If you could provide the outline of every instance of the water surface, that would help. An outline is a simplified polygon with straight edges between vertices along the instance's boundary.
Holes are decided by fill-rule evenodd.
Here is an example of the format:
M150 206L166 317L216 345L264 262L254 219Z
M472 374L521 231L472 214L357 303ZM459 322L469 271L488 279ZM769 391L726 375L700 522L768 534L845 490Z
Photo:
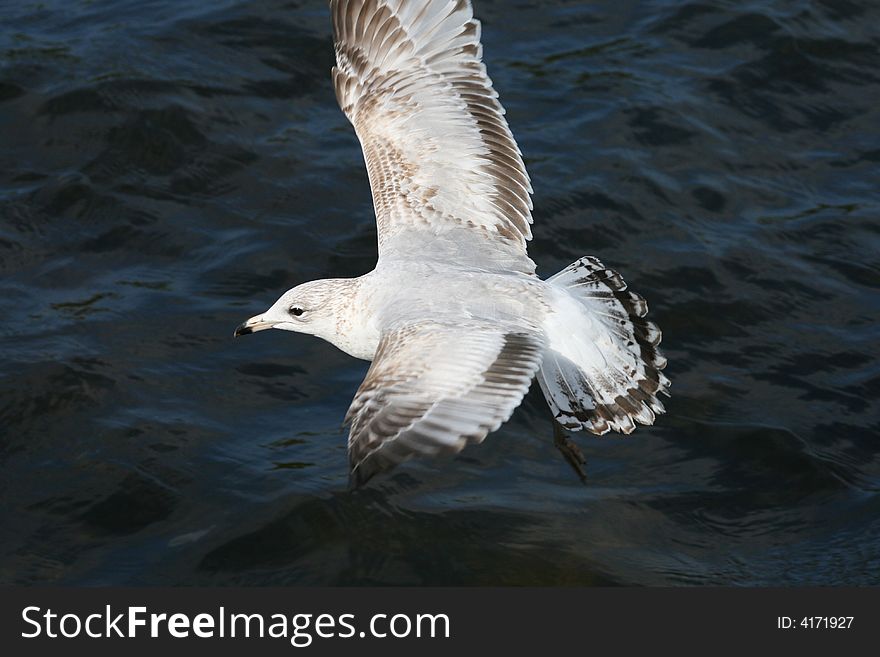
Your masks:
M297 283L326 275L356 276L373 268L376 239L366 175L356 137L335 103L329 75L333 57L328 12L323 1L54 0L3 4L0 17L0 582L33 584L502 584L741 585L880 584L880 327L880 79L880 6L867 0L512 2L477 0L487 62L536 187L533 257L546 277L584 254L597 254L648 299L663 332L673 396L657 426L623 438L576 436L588 460L588 484L583 486L554 447L545 405L536 386L510 422L483 444L450 461L413 463L359 491L348 491L343 414L367 366L312 338L274 331L233 342L231 329Z

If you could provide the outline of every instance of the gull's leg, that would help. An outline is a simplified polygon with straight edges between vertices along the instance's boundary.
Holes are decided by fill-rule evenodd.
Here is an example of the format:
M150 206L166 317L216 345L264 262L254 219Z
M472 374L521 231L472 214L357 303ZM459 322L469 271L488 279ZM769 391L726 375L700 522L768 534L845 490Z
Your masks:
M552 421L554 432L554 444L574 470L580 479L582 483L586 483L586 474L583 467L587 462L580 448L573 442L560 424L554 418Z

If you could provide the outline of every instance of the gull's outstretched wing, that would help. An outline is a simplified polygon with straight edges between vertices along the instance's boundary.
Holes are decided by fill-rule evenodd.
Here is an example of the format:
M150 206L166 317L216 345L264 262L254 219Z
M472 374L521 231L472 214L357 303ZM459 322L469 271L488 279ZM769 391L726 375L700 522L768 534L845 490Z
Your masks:
M541 363L543 348L542 337L526 333L508 333L494 325L484 322L453 326L429 321L401 326L383 335L374 360L346 415L346 422L350 424L349 453L354 481L359 485L380 471L389 469L413 456L457 453L469 442L479 442L505 422L520 403Z
M473 18L470 0L331 0L337 64L332 73L338 102L354 126L364 152L377 217L380 253L405 250L413 243L427 245L434 236L455 234L451 242L478 241L481 251L470 250L469 259L482 252L491 260L493 248L508 258L519 258L521 269L535 269L526 253L526 240L531 239L531 186L520 152L504 117L504 112L481 60L480 23Z

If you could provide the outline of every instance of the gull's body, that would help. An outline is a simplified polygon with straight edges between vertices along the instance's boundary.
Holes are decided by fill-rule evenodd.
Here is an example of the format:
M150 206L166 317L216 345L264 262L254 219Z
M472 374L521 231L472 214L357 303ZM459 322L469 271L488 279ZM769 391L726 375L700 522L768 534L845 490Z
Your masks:
M332 332L318 335L353 357L373 361L384 327L435 317L439 324L451 317L459 318L456 323L464 324L481 320L494 322L498 327L508 326L511 330L528 328L540 329L551 308L553 290L542 281L525 275L500 272L479 272L456 270L437 262L402 263L380 261L375 270L356 279L337 279L332 282L336 298L344 301L336 304L335 321Z
M317 335L355 357L374 361L347 414L352 471L359 482L412 456L457 452L470 442L479 442L511 416L536 375L557 421L570 430L585 429L598 434L613 430L629 433L637 423L651 424L663 408L656 396L667 388L657 326L643 319L647 308L642 298L628 291L621 278L594 258L583 258L545 282L539 279L525 246L531 237L531 185L520 154L481 60L480 30L467 0L331 0L337 59L332 76L340 106L351 121L363 147L377 217L379 256L375 270L358 278L314 281L289 290L268 311L238 327L236 335L273 327Z

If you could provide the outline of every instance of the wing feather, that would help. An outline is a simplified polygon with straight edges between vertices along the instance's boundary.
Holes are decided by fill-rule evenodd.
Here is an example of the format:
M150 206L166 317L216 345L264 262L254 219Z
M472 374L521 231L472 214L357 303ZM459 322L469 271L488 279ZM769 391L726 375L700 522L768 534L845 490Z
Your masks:
M520 403L540 365L543 351L543 338L529 333L508 333L489 323L453 327L428 321L400 327L383 335L375 358L346 415L346 422L350 424L349 451L353 477L359 485L380 471L387 470L416 455L429 456L456 453L472 442L479 442L505 422Z
M480 239L486 260L496 259L499 253L509 260L518 258L520 270L535 271L526 253L526 241L531 239L532 188L519 149L504 117L504 110L481 61L480 24L474 18L469 0L331 0L337 63L332 75L339 104L354 126L362 146L373 195L379 234L380 255L407 250L407 236L415 230L440 235L457 232L457 239Z

